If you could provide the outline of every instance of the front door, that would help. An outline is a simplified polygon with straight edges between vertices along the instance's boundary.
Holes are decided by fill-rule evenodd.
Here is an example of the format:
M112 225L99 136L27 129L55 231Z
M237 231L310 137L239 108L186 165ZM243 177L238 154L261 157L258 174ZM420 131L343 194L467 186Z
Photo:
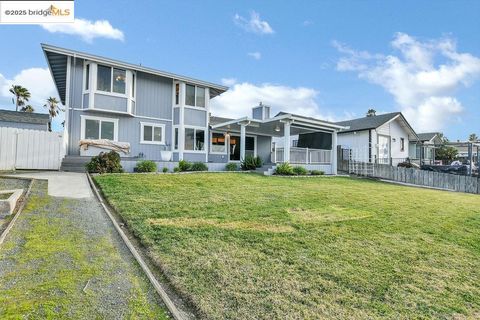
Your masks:
M231 135L230 138L230 161L240 161L240 136ZM245 152L246 156L251 155L253 156L255 152L255 141L254 137L245 136L245 141L246 143L245 148Z
M378 157L379 163L384 164L389 164L390 152L390 137L386 136L379 135L378 138Z

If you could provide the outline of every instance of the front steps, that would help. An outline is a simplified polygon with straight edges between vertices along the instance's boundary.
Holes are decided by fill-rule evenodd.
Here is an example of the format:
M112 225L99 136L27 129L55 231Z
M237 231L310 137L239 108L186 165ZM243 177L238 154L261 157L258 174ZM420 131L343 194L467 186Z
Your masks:
M261 167L256 169L255 172L260 174L269 176L273 174L274 173L276 168L276 164L266 164Z
M60 170L62 171L71 172L82 172L80 173L86 172L86 170L85 165L90 161L91 157L73 156L67 156L63 159Z

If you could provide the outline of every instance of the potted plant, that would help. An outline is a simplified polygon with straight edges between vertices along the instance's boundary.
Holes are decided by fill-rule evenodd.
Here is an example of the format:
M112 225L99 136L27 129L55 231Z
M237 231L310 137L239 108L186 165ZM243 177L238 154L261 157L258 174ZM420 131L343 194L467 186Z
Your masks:
M170 146L171 145L167 145L169 144L162 146L162 150L160 152L160 156L162 161L170 161L172 157L172 151L168 150Z

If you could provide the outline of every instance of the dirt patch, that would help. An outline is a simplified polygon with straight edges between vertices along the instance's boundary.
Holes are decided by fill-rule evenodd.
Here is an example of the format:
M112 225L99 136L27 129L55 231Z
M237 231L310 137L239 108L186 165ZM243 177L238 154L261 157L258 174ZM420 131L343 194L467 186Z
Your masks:
M286 225L272 225L240 221L226 222L215 219L191 218L172 218L168 219L148 219L147 222L151 225L164 226L168 226L180 228L216 228L230 230L255 231L277 233L286 233L296 231L293 227Z

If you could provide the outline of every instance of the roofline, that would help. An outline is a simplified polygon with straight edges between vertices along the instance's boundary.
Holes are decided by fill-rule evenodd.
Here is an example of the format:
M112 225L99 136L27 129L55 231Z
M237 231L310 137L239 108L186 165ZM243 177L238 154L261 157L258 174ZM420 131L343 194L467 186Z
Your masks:
M117 60L69 49L59 47L43 43L40 44L44 52L48 51L56 53L94 61L101 62L139 71L173 79L188 82L195 84L204 86L218 90L224 92L230 88L228 87L209 82L188 77L176 74L142 66L124 62Z
M306 119L300 116L296 116L291 114L285 114L280 116L266 119L264 120L253 119L248 117L244 117L232 120L217 124L212 126L212 129L219 128L227 125L236 124L243 121L247 121L261 123L266 123L288 119L301 121L333 129L345 129L349 127L347 127L329 123L320 120Z
M344 133L348 133L376 129L381 126L395 120L396 119L400 116L401 116L407 125L409 129L413 132L414 136L417 140L418 141L420 141L418 136L414 129L411 126L403 115L402 112L396 112L396 115L390 119L382 123L378 126L374 127L368 127L360 129L354 130L346 130L338 132L341 134Z

